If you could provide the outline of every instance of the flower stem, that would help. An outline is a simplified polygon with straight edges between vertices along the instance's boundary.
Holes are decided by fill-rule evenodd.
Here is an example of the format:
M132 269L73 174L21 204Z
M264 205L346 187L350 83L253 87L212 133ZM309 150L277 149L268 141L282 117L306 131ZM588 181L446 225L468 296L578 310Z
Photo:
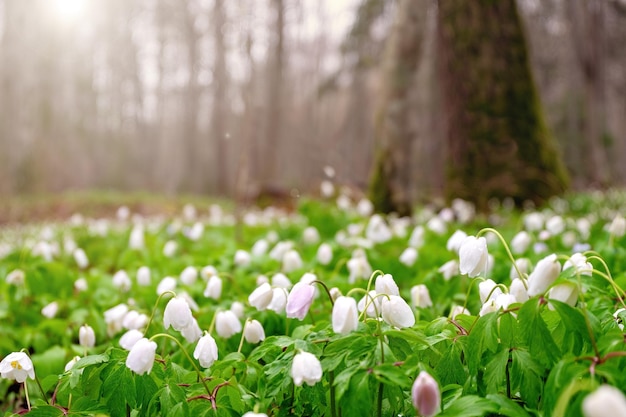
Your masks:
M25 395L27 404L27 407L29 412L31 411L31 407L28 390L27 381L25 380L23 384L24 384Z
M332 296L329 289L326 284L322 281L318 280L315 280L310 283L312 284L318 284L322 286L325 290L331 303L331 306L334 306L334 301L332 298Z
M203 385L208 394L211 395L211 392L208 387L204 379L203 375L201 371L189 354L178 339L168 334L164 333L160 333L151 337L149 340L153 341L157 338L161 337L162 338L167 338L172 340L179 346L181 350L188 359L194 368L197 374L200 381Z
M167 295L165 294L169 294L176 298L176 294L174 291L168 290L166 291L165 291L159 295L152 310L152 312L145 329L145 334L147 334L150 326L152 322L157 308L159 303L163 296Z
M378 390L377 405L377 415L378 417L382 417L382 412L383 392L383 386L382 382L379 382Z
M244 323L242 331L242 333L238 347L237 353L241 353L241 352L243 345L245 336L245 330L250 320L249 317Z
M527 285L524 276L519 269L507 243L503 237L496 229L490 228L484 228L480 230L476 236L477 238L481 235L487 232L491 232L497 236L503 245L508 256L520 279L524 285L527 290Z
M330 400L330 407L331 417L336 417L336 400L335 396L334 377L334 371L329 371L329 378Z

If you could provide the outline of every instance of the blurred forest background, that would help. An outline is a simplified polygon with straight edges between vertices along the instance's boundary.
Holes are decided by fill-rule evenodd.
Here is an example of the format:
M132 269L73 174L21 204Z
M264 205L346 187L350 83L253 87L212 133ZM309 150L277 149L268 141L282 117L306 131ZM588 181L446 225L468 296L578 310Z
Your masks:
M445 124L437 62L441 59L437 39L438 1L427 0L0 0L0 195L95 188L232 195L243 184L248 191L266 188L313 190L324 177L324 166L334 167L337 181L366 189L375 160L377 115L382 105L386 62L392 54L386 53L396 22L409 13L411 31L417 45L411 50L413 66L406 84L410 141L408 185L412 199L441 194L445 183ZM575 188L618 186L626 183L626 0L517 0L517 8L522 19L533 74L546 118ZM485 19L485 26L499 24Z

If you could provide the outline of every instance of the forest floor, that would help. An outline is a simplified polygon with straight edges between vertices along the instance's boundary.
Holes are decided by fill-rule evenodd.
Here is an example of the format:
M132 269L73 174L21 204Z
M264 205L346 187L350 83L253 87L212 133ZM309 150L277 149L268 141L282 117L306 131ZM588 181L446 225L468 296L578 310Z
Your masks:
M14 196L0 199L0 225L7 225L25 223L33 223L66 220L76 213L90 217L114 217L120 206L127 206L131 212L147 216L160 214L168 216L180 211L184 205L190 203L197 207L207 207L214 203L218 203L223 206L228 205L226 200L194 195L176 195L170 196L145 192L120 192L108 190L104 191L74 191L55 194L38 194Z

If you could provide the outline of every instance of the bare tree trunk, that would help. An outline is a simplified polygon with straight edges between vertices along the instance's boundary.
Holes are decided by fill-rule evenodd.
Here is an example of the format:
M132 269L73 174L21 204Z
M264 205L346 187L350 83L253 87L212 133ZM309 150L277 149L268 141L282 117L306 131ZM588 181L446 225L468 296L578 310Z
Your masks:
M214 46L215 50L214 55L213 80L213 104L211 120L211 129L214 143L216 144L216 159L214 175L216 190L221 195L225 195L228 189L229 183L228 162L226 134L227 95L228 77L226 66L226 50L224 40L224 31L226 20L224 9L223 0L215 0L214 11Z
M196 31L195 26L195 16L190 9L189 1L187 1L185 6L184 21L184 31L187 50L187 62L188 78L184 96L184 105L182 126L183 140L186 145L186 166L183 170L184 186L188 191L197 192L204 191L207 181L206 175L204 167L207 163L203 159L206 143L199 137L197 125L198 121L198 103L199 99L197 78L198 50L198 43L199 35Z
M402 216L409 215L414 198L412 194L411 163L412 145L415 133L411 128L409 117L410 105L410 88L413 83L420 56L427 8L425 2L414 0L402 0L398 8L396 25L387 47L387 53L384 64L383 95L383 102L378 115L377 126L377 136L378 146L374 168L370 182L370 197L377 210L385 212L395 211Z
M519 204L529 199L538 202L563 192L568 184L568 176L543 119L540 102L532 77L523 29L514 0L478 0L467 2L439 0L440 77L442 82L445 111L447 117L448 171L446 188L448 198L460 197L477 203L480 209L486 209L489 199L511 197Z
M271 60L268 66L267 91L267 102L266 109L267 113L265 135L262 152L259 153L262 159L259 164L261 172L260 179L262 186L268 186L275 178L278 161L277 158L278 153L276 147L280 143L280 139L282 116L282 102L284 59L284 39L285 13L284 0L272 0L273 8L276 15L273 31L273 40L271 50Z
M585 160L588 169L587 176L592 185L604 187L610 184L610 173L607 152L604 142L606 127L605 56L604 49L605 41L604 26L605 0L565 1L569 19L571 24L570 31L572 36L573 46L581 68L583 76L585 100L584 128L586 151L588 156Z

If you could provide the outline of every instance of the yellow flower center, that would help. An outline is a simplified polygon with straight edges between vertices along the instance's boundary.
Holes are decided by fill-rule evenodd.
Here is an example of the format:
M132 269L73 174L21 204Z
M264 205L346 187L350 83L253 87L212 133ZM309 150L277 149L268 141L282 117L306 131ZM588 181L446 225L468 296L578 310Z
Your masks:
M20 370L22 369L22 367L18 361L12 361L11 364L12 368Z

